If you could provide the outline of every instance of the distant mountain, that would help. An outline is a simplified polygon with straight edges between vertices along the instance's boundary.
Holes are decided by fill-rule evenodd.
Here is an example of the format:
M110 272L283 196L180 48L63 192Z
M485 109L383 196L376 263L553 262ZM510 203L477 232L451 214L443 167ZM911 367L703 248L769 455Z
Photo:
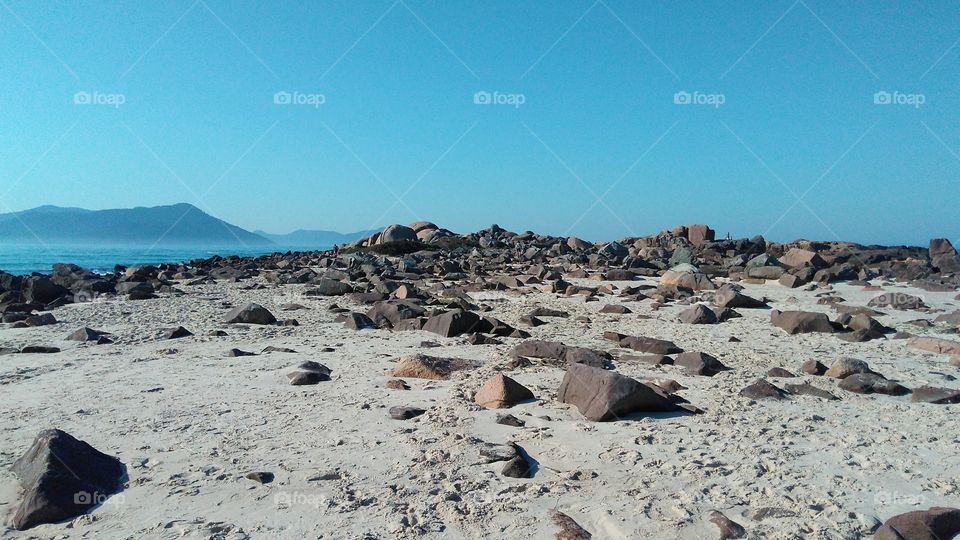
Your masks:
M372 235L380 229L347 233L323 230L304 230L300 229L287 234L272 234L258 230L254 233L268 239L279 245L296 247L328 248L336 244L343 244L351 242L357 239Z
M189 204L181 203L176 205L125 209L97 210L43 206L19 212L0 214L0 243L35 244L39 241L52 244L135 245L154 245L180 246L199 245L224 247L231 246L268 246L274 244L270 240L216 218Z

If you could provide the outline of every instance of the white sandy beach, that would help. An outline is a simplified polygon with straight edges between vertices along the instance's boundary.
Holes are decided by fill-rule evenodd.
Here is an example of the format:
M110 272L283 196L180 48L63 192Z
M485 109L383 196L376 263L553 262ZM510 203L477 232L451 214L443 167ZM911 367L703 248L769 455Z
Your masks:
M628 303L631 315L598 314L602 305L621 301L611 295L596 302L544 293L537 288L470 295L510 325L539 305L570 311L571 318L544 318L549 324L527 329L534 337L619 353L615 344L602 338L604 330L668 339L687 350L711 353L733 369L713 377L691 376L679 367L615 361L617 371L640 380L671 378L688 388L678 393L706 412L700 415L656 414L603 423L587 422L576 409L555 399L564 370L537 364L508 373L535 393L537 400L500 411L483 409L472 402L472 393L508 359L507 352L520 340L504 338L504 345L477 345L420 331L350 330L335 322L329 304L367 311L343 298L321 299L301 296L302 284L243 291L244 284L177 285L188 294L141 302L118 298L58 308L56 326L0 330L0 346L56 345L62 353L0 355L0 513L8 515L19 502L19 484L9 468L42 429L57 427L119 459L128 466L129 486L90 513L65 524L46 524L21 532L5 527L0 538L553 538L557 529L548 516L551 508L565 512L597 538L717 538L717 528L706 517L714 509L746 527L750 538L857 538L875 520L930 506L956 506L960 495L960 425L952 405L913 403L909 397L853 394L837 388L835 379L805 375L798 368L808 358L829 364L844 355L867 361L872 369L911 388L922 385L957 387L949 357L907 348L903 339L848 343L830 334L789 335L770 324L768 309L737 309L743 317L712 326L677 323L678 304L651 311L650 301ZM384 389L395 359L414 352L479 360L482 366L440 381L406 378L410 391ZM842 399L833 402L810 396L753 402L737 393L772 367L784 367L801 377L769 380L777 384L806 380ZM484 464L477 451L481 442L517 442L540 465L533 479L501 477L502 463ZM835 312L816 302L815 292L789 289L772 282L745 286L744 294L769 298L772 308ZM219 322L229 307L257 301L280 318L296 317L297 327L228 325ZM333 380L313 386L290 386L285 375L305 359L331 367ZM933 308L956 309L955 293L936 293L886 284L884 290L915 293ZM84 326L112 333L116 343L103 346L64 340L71 331ZM886 309L881 323L918 334L932 331L903 324L926 314ZM831 288L849 304L863 305L878 293L842 283ZM413 404L429 411L406 422L389 418L388 407ZM297 352L225 358L230 348L259 352L266 346L289 347ZM158 340L161 329L182 325L196 335L176 340ZM250 471L271 471L277 478L264 486L244 477ZM509 412L527 423L520 428L495 423L496 415ZM280 304L303 303L309 310L280 312ZM208 336L213 329L226 330L227 337Z

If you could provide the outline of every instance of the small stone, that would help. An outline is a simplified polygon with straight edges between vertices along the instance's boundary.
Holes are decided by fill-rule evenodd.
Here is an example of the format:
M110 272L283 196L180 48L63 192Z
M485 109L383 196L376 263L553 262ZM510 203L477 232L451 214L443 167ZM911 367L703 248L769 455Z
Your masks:
M789 378L796 377L796 375L789 371L783 368L775 367L768 370L767 375L769 377L776 377Z
M384 386L385 388L395 390L410 390L410 386L402 379L391 379L386 382Z
M743 538L747 535L744 527L737 523L731 520L722 513L718 511L712 511L709 515L709 520L719 528L720 536L720 540L736 539Z
M409 406L396 406L389 409L389 413L390 417L396 420L406 420L414 418L425 413L425 409Z
M274 480L275 476L272 472L265 472L259 471L257 472L251 472L245 475L246 478L252 480L261 484L266 484L270 483Z
M516 427L525 427L525 422L510 414L506 414L504 415L498 415L496 423L509 426Z

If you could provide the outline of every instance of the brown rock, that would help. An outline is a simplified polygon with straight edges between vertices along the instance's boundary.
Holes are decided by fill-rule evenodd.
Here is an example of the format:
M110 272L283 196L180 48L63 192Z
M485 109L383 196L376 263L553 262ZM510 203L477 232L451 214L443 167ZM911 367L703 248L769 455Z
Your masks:
M834 329L826 314L813 312L795 311L783 311L773 310L771 313L771 323L776 326L784 330L789 334L820 332L827 333L833 333Z
M752 399L784 399L787 397L783 390L763 379L759 379L743 389L738 393L742 396Z
M935 353L944 354L960 355L960 342L940 338L928 337L921 337L912 337L907 340L907 345L911 347Z
M401 357L397 365L392 371L393 377L404 377L443 380L448 379L453 372L474 367L473 363L465 359L433 357L418 353L417 354Z
M686 352L678 355L674 363L679 366L686 368L691 374L707 376L712 376L722 371L730 369L716 358L708 354L700 352Z
M534 394L528 389L514 380L502 374L497 374L490 378L477 392L474 397L475 402L485 408L508 408L523 401L534 399Z
M843 379L851 375L858 373L873 373L866 362L858 359L850 358L840 358L834 362L828 370L824 374L829 377Z
M592 535L578 524L569 516L556 510L552 510L550 514L551 519L556 526L561 530L554 535L555 540L588 540L592 538Z
M739 524L729 519L722 513L718 511L712 511L709 516L709 520L719 528L720 535L719 539L723 540L744 538L746 535L746 530Z
M660 412L677 410L675 406L666 394L631 378L609 371L573 362L568 368L558 392L558 398L561 402L575 405L584 417L592 421L609 421L636 412Z
M874 540L945 540L955 537L960 531L960 509L944 507L933 507L927 510L921 510L908 512L894 516L887 520L875 533Z

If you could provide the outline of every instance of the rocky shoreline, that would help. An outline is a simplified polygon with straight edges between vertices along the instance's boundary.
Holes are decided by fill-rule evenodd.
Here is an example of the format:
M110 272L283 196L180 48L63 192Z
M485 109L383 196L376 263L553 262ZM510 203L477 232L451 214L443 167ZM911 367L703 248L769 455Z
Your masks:
M0 387L9 400L0 455L0 510L12 516L2 538L27 534L110 537L347 537L705 538L948 538L960 532L960 463L955 456L960 358L960 258L948 239L933 239L927 249L802 241L779 244L758 238L718 240L706 225L679 226L652 236L595 244L576 238L513 233L496 226L464 236L423 222L393 226L334 252L288 252L256 257L220 257L95 274L70 264L56 264L50 275L0 275Z

